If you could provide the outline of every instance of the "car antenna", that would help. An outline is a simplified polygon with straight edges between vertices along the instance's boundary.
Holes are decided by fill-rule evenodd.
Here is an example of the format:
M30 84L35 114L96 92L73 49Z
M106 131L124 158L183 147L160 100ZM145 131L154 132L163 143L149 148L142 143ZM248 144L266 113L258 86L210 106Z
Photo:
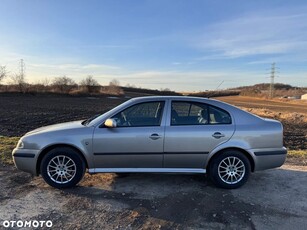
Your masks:
M207 96L208 99L213 96L215 91L217 91L219 87L223 84L224 80L222 80L222 81L217 87L213 92L212 90L212 93Z

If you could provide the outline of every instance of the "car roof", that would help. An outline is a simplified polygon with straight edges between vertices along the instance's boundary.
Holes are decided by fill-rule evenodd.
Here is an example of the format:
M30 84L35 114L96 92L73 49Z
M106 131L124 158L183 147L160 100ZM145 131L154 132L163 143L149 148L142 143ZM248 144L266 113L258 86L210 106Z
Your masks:
M160 100L158 99L162 100L166 99L177 100L209 100L209 98L200 97L190 96L142 96L144 97L140 97L132 98L132 100L147 100L145 99L152 100Z
M182 101L193 102L208 103L212 105L225 107L226 105L227 109L229 106L234 107L233 105L228 104L228 103L213 99L209 98L200 97L190 96L142 96L144 97L139 97L133 98L128 101L131 101L133 103L144 102L148 102L158 100L175 100Z

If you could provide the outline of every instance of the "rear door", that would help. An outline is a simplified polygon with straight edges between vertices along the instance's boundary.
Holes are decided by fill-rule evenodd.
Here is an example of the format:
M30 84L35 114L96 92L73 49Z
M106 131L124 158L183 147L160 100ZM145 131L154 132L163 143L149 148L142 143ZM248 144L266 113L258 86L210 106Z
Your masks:
M219 108L199 102L177 101L172 100L167 123L165 130L164 159L164 168L203 168L209 152L213 150L218 145L230 139L233 134L235 129L230 116L228 112Z

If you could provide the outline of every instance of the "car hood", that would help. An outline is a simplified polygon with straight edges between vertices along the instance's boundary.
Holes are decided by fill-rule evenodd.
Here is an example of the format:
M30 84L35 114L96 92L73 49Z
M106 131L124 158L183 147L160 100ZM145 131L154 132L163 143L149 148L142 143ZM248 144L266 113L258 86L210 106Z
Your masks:
M38 128L27 133L24 135L27 136L33 134L44 133L42 132L58 131L70 129L80 128L81 127L85 127L82 123L83 120L79 120L79 121L68 122L51 125Z

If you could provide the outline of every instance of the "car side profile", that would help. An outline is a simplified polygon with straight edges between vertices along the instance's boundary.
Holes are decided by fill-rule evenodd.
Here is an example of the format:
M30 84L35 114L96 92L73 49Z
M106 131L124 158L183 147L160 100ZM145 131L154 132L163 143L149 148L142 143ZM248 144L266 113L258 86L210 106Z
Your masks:
M284 163L287 151L283 144L283 127L279 121L259 117L242 110L234 106L216 100L194 97L172 96L153 96L147 97L133 98L105 113L83 121L70 122L43 127L27 133L19 141L12 153L16 168L35 175L41 175L48 184L56 188L67 188L76 185L83 177L86 171L90 173L126 173L130 172L171 173L207 173L215 185L222 188L233 189L242 186L248 179L251 172L278 167Z

